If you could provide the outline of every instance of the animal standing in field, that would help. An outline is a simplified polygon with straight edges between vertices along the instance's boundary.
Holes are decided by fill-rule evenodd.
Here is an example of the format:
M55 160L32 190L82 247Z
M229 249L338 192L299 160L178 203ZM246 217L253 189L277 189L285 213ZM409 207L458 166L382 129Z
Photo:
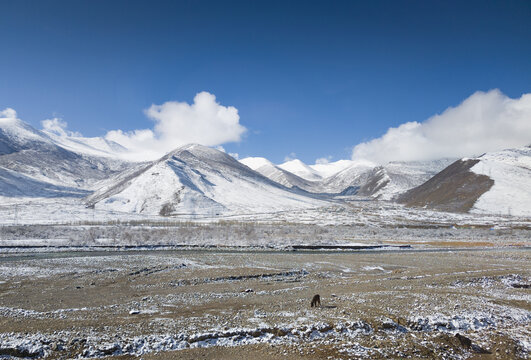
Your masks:
M321 295L317 294L315 295L314 295L311 301L311 307L317 307L317 305L321 306L320 296Z
M469 338L458 333L456 333L455 336L460 342L462 346L467 347L465 348L469 348L472 346L472 342Z

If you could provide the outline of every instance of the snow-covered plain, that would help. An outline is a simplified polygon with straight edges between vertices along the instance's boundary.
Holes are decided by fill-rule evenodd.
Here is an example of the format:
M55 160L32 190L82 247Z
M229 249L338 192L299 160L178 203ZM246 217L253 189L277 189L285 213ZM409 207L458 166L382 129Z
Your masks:
M220 215L210 214L184 213L172 217L88 208L83 200L78 198L0 198L0 225L61 224L106 223L135 221L147 223L152 222L172 224L191 221L202 223L211 223L227 221L237 221L255 223L283 222L305 224L313 224L322 226L341 225L359 226L373 228L394 228L404 226L434 226L451 227L452 225L500 228L522 228L531 227L531 218L526 216L470 213L450 213L418 208L411 208L389 201L378 201L352 196L342 197L343 202L330 203L326 206L295 210L260 212L234 212Z

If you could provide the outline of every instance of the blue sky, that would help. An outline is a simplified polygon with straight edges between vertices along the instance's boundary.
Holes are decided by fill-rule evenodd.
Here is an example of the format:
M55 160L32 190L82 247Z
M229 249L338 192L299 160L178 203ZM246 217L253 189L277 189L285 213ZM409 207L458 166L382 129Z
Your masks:
M511 99L531 91L531 1L334 1L0 1L0 108L13 107L20 118L39 128L41 120L57 116L67 122L69 128L86 136L99 136L116 129L128 131L153 127L153 123L143 112L153 104L175 101L191 103L198 92L205 91L214 94L220 105L238 108L240 124L248 129L240 142L223 144L225 150L245 156L264 156L277 163L292 152L309 164L321 157L350 158L353 145L384 135L387 129L411 121L421 121L460 103L475 92L498 88Z

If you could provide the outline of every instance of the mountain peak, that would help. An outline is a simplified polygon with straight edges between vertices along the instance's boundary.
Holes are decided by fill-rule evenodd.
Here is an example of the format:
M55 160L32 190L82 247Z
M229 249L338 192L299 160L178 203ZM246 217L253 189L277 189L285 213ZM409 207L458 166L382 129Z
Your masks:
M96 192L87 199L87 203L103 209L168 216L183 214L208 214L226 212L235 212L246 213L250 211L266 212L292 208L305 208L323 204L319 201L294 192L254 171L222 151L197 144L187 144L176 149L160 159L126 177L120 178L111 186Z
M298 159L291 159L293 160L286 161L282 164L280 165L287 166L292 166L305 167L303 168L310 167L302 161Z
M179 147L169 153L160 159L165 160L171 158L175 156L182 158L186 158L187 154L197 159L208 162L214 161L223 162L240 163L229 155L222 151L210 147L195 143L191 143Z
M20 150L30 148L39 148L43 146L47 147L54 146L53 141L45 134L34 128L16 117L16 112L5 111L0 112L0 155L3 155L19 151Z
M312 181L321 180L322 178L318 172L307 165L299 159L294 159L277 166L280 168L287 171L292 173L304 179Z
M241 163L247 166L253 170L255 170L263 166L275 166L274 164L267 159L263 157L248 157L243 159L239 160Z

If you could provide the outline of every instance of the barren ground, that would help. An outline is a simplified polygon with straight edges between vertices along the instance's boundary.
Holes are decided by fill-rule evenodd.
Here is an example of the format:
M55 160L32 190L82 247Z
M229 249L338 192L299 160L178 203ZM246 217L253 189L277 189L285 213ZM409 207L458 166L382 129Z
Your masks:
M95 252L4 255L0 257L0 354L54 358L101 357L129 358L142 355L146 359L195 358L218 359L251 358L290 359L403 358L525 358L529 356L531 332L531 268L531 250L525 249L473 249L452 251L312 252L192 250L188 251ZM310 309L310 299L317 293L321 295L322 307ZM471 344L462 343L454 336L458 333L470 339Z

